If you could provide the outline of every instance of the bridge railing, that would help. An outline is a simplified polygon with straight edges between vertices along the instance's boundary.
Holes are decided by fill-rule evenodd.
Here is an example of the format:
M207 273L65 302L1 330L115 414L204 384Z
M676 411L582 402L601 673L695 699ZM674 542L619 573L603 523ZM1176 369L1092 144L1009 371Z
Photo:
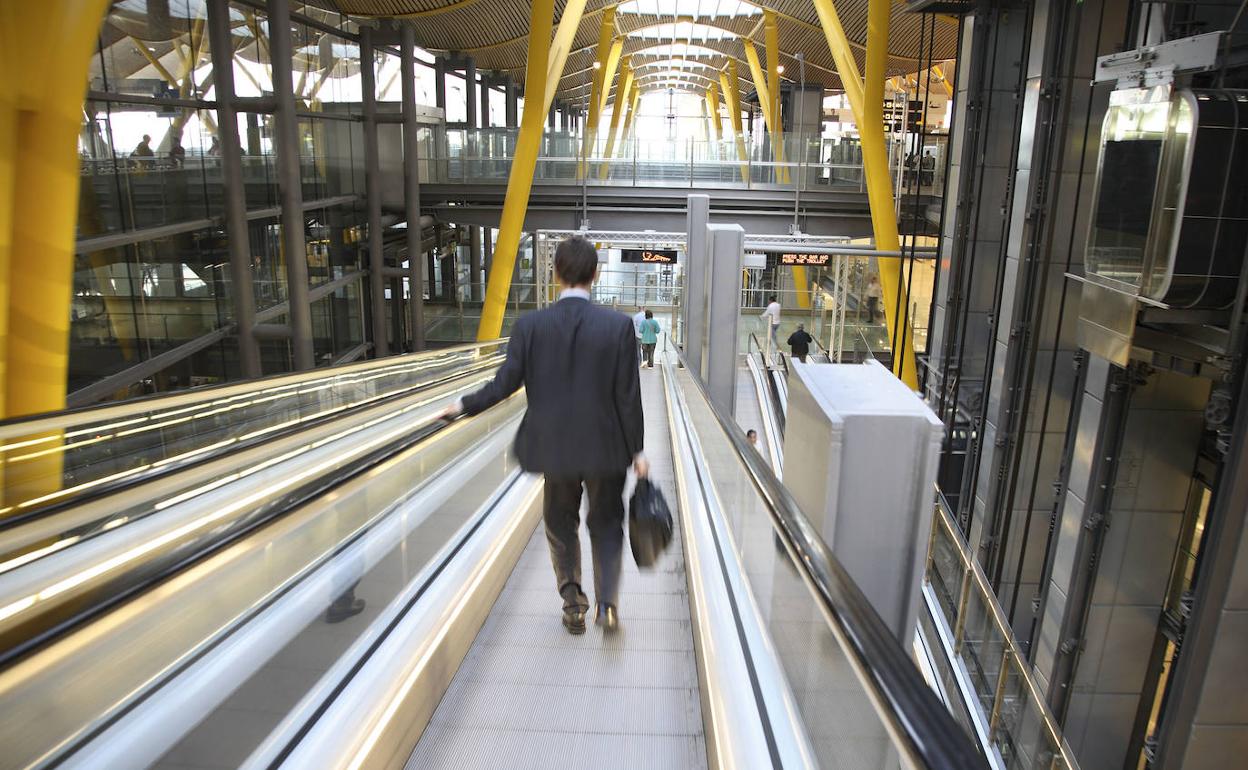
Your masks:
M578 135L565 133L549 133L544 136L535 174L535 184L581 182L591 185L717 187L776 189L862 191L866 188L858 142L817 136L785 136L781 153L774 153L770 142L748 137L740 148L731 136L718 140L676 139L636 135L623 142L596 141L587 151ZM424 146L431 152L426 165L431 183L497 183L507 181L518 135L515 129L445 129ZM896 172L900 173L901 155L897 152Z

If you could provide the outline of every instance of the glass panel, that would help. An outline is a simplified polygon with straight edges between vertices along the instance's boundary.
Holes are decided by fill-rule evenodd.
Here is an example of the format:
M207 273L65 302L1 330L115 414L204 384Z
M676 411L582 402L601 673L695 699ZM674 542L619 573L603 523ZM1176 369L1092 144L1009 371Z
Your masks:
M187 108L160 111L152 106L95 101L86 103L86 119L79 149L82 160L78 238L86 238L113 232L141 229L217 216L222 212L220 166L213 147L215 128L212 111Z
M935 595L943 620L953 634L954 649L975 698L981 719L988 727L990 739L1008 768L1044 770L1067 767L1065 756L1069 756L1053 719L1033 682L1029 681L1028 663L1019 655L1008 629L986 581L970 553L943 501L938 500L926 580L927 586ZM940 672L949 687L957 687L964 674L952 670ZM933 628L926 637L930 643L936 643L940 638ZM963 603L962 585L968 589Z

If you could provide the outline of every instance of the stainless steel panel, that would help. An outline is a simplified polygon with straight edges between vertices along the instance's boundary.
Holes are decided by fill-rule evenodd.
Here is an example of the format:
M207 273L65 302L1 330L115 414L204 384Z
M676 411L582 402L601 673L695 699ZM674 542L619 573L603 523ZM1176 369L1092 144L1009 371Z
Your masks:
M1078 341L1081 347L1120 367L1125 367L1129 362L1131 344L1138 308L1136 299L1130 295L1101 286L1093 282L1084 282L1080 304L1080 319Z
M1098 692L1125 693L1138 693L1142 687L1149 656L1154 640L1159 613L1159 608L1151 606L1116 605L1113 609L1106 635L1105 652L1098 672L1096 685Z
M1208 668L1212 675L1205 679L1203 696L1196 714L1196 722L1208 724L1248 726L1248 688L1244 687L1242 672L1248 647L1248 612L1223 610L1218 628L1218 634L1209 657ZM1227 675L1238 671L1241 675Z
M1060 517L1052 571L1052 581L1066 593L1073 578L1073 563L1074 555L1083 532L1084 502L1072 493L1067 492Z
M1248 611L1248 527L1241 532L1239 547L1235 559L1235 566L1232 573L1224 606L1228 609Z
M1001 301L1001 306L996 318L994 333L995 339L1003 343L1008 343L1010 339L1011 328L1017 305L1023 298L1018 297L1018 273L1020 266L1019 260L1012 256L1005 259L1003 266Z
M1182 770L1223 770L1241 765L1245 755L1245 746L1248 746L1248 726L1240 725L1195 725L1192 729L1186 753L1182 762Z
M1162 605L1169 576L1169 569L1177 544L1182 515L1181 511L1158 513L1136 511L1130 517L1130 531L1127 536L1121 566L1114 584L1114 599L1117 603L1132 605ZM1124 518L1116 515L1115 520Z
M1124 766L1126 750L1138 703L1138 695L1092 695L1087 718L1082 726L1087 732L1081 749L1076 750L1076 757L1081 767L1092 768L1115 768Z
M685 289L681 301L684 330L684 346L687 361L695 374L702 375L707 337L707 290L709 267L709 258L706 226L709 220L709 195L688 195L686 234L685 265Z
M707 246L709 258L708 307L707 321L708 329L707 365L704 377L713 400L730 413L735 409L735 383L737 371L737 330L740 317L741 271L745 230L739 225L712 224L707 226Z
M1073 678L1073 688L1088 692L1095 690L1107 646L1110 624L1114 608L1109 605L1093 605L1089 610L1082 641L1082 649Z

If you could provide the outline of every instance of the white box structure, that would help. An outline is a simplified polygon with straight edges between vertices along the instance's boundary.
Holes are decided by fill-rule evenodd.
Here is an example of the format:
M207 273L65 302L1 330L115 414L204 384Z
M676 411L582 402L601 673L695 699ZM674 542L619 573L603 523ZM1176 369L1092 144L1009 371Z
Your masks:
M875 360L857 365L804 364L793 361L788 386L788 405L783 452L784 481L801 507L820 530L825 541L903 645L912 641L917 621L922 582L933 517L934 487L943 429L941 422L921 398Z

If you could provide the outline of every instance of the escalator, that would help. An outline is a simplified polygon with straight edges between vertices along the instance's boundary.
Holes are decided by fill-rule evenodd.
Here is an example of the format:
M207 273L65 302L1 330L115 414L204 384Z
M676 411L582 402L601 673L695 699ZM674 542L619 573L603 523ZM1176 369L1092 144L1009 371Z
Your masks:
M0 530L0 552L13 555L0 575L0 697L5 767L571 767L589 762L608 767L983 767L985 761L945 710L763 461L673 354L641 374L652 474L673 505L679 531L658 570L626 572L619 634L565 635L540 527L541 479L519 471L509 447L525 405L522 392L476 417L445 424L436 418L443 406L489 377L502 348L471 346L382 392L339 393L306 411L306 427L240 449L230 428L177 434L176 458L200 448L198 459L93 496ZM89 410L51 417L64 444L122 420L176 419L173 409L219 409L221 393L143 401L130 413ZM40 521L63 523L69 544L18 534ZM241 430L254 432L298 418L264 419L261 408ZM307 374L297 389L326 385L343 370ZM275 384L263 380L228 394L245 401ZM345 600L359 613L335 618L326 611ZM0 436L33 429L0 424ZM434 359L404 356L394 366ZM148 434L173 436L169 424Z

